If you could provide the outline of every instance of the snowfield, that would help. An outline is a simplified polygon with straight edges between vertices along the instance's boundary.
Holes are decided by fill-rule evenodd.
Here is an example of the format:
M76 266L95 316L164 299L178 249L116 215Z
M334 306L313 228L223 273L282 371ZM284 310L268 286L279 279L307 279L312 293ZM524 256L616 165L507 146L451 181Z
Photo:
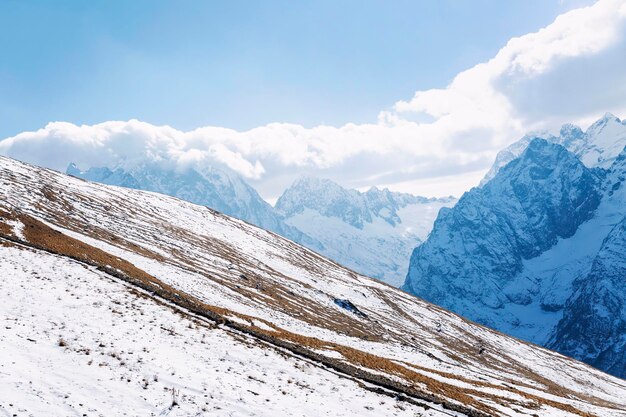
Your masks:
M0 290L4 298L1 304L0 355L0 415L57 416L80 415L97 416L125 415L136 416L189 416L200 415L223 416L357 416L446 415L365 390L354 381L244 335L228 331L204 320L182 315L170 306L156 303L123 283L80 263L46 253L13 247L0 247ZM172 407L172 390L176 390L177 406Z
M360 275L286 239L203 207L154 193L96 184L0 157L0 245L0 273L3 298L0 366L0 410L8 415L273 415L328 415L607 416L626 416L626 382L556 353L492 331L392 287ZM176 389L178 405L172 408L172 389Z

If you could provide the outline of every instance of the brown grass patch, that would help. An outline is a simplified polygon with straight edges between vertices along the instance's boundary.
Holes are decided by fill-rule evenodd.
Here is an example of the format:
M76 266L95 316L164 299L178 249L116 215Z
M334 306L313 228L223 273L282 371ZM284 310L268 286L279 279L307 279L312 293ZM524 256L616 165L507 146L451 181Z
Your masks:
M499 415L497 411L475 397L482 398L509 406L518 405L528 408L534 408L544 404L585 417L590 416L569 405L534 396L515 389L485 383L479 384L471 379L464 382L516 393L529 401L522 404L505 397L485 393L481 391L465 389L430 378L394 361L349 347L286 331L262 319L241 314L222 308L206 304L162 282L129 262L66 235L29 216L23 215L12 215L3 211L2 217L19 219L24 225L24 234L29 246L71 258L96 267L102 271L139 287L186 310L245 333L323 364L344 373L418 399L442 404L447 408L465 413L472 416L480 416ZM333 350L342 354L344 360L327 357L312 350ZM375 373L368 372L362 368L397 376L405 380L408 384L403 384ZM266 330L252 325L253 320L262 322L274 330ZM244 325L227 317L237 317L251 323ZM440 372L442 376L459 380L464 379ZM4 233L5 227L0 230L9 239L14 241L15 237ZM433 370L422 368L424 371L433 372ZM455 400L451 403L447 398Z

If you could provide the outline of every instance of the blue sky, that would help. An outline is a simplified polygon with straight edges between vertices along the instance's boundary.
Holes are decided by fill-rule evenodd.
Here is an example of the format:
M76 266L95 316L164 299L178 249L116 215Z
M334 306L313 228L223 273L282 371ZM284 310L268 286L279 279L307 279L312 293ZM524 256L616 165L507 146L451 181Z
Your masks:
M533 129L558 130L563 123L575 122L584 127L607 112L626 117L626 0L585 0L279 1L37 1L0 0L0 139L0 154L62 171L72 161L85 170L91 166L129 167L143 163L164 163L181 169L219 167L239 173L271 202L300 175L329 178L345 186L362 189L375 186L429 196L460 195L480 181L499 151Z
M291 122L310 127L321 123L334 124L374 122L379 112L402 99L409 99L414 91L445 86L460 71L492 57L511 37L531 32L550 23L559 14L581 3L545 0L483 1L195 1L37 1L3 0L0 5L0 138L45 126L49 121L65 121L81 124L135 118L158 125L167 124L183 130L212 124L242 130L272 122Z

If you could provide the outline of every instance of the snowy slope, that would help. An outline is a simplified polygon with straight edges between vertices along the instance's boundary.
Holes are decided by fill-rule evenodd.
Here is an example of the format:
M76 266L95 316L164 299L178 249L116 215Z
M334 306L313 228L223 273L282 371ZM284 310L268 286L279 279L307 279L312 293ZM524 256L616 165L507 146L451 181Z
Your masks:
M293 184L278 200L275 209L263 200L253 188L237 175L220 169L212 168L202 173L190 167L185 171L172 170L157 164L134 166L128 169L121 168L94 167L81 171L74 163L67 168L66 173L76 177L105 184L157 192L206 206L274 232L320 253L358 272L381 280L397 287L401 285L407 273L407 262L414 246L423 241L429 232L440 208L451 206L457 201L453 198L432 199L378 189L374 187L365 193L345 189L328 180L304 178Z
M428 240L414 251L404 288L415 294L496 329L536 343L554 348L620 376L624 376L623 313L619 303L612 306L612 299L588 295L601 290L611 275L598 276L600 265L611 265L614 295L619 301L626 296L626 288L623 284L624 271L617 266L626 255L617 242L610 253L616 260L599 262L607 237L626 214L626 193L622 184L626 175L625 154L612 160L613 164L610 170L588 168L574 155L561 146L541 139L533 139L520 157L499 170L495 177L481 188L476 188L465 194L454 208L440 215ZM595 302L595 314L590 314L587 304ZM584 349L591 343L595 348Z
M609 168L615 159L626 145L626 120L621 120L612 114L608 113L592 124L584 133L578 126L567 124L562 127L558 136L553 135L548 132L539 132L525 136L505 149L499 152L493 165L481 182L481 187L494 177L500 169L513 160L519 157L534 138L541 138L561 145L578 156L587 167L596 167Z
M0 275L9 279L0 280L0 290L4 296L0 311L2 318L0 368L2 383L0 390L0 414L45 416L90 415L251 416L399 416L416 413L426 416L439 416L443 414L362 389L356 381L333 373L311 362L273 348L250 337L217 327L213 323L179 314L173 308L158 304L94 268L87 268L77 262L43 252L16 247L0 247ZM179 405L172 408L172 389L176 390Z
M386 189L380 190L374 187L363 193L356 190L346 189L329 180L302 178L294 183L278 200L275 207L285 218L286 223L300 230L307 235L313 237L323 245L322 254L358 272L381 280L396 287L401 285L407 273L407 262L414 247L426 238L430 230L440 208L452 206L457 200L453 198L432 199L401 193L391 192Z
M577 415L626 416L626 382L556 353L492 331L389 286L360 275L276 235L203 207L159 194L95 184L0 157L0 241L7 246L0 251L6 317L0 361L4 384L0 386L3 411L17 406L35 413L42 407L61 411L93 409L89 414L110 414L110 407L134 415L167 412L169 387L180 388L180 407L170 412L186 416L211 406L205 415L279 415L295 406L299 415L338 415L337 403L351 415L420 415L453 415L452 410L471 416L572 416ZM177 316L167 309L172 305L180 310ZM119 330L121 337L115 340L110 336ZM423 410L437 402L438 409ZM158 382L147 377L158 373ZM150 383L144 391L142 378Z
M296 229L285 224L270 205L248 184L238 174L215 168L211 168L202 173L190 167L185 171L175 170L155 163L136 165L129 169L119 167L112 169L105 167L92 167L82 172L74 163L68 166L66 173L73 176L96 182L161 193L206 206L274 232L316 250L322 249L320 244Z

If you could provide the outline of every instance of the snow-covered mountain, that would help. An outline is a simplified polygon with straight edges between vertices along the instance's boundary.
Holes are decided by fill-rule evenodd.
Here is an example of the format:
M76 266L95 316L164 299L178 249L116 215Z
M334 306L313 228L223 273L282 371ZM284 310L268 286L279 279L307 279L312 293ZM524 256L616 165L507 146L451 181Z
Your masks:
M304 178L293 184L278 200L275 208L270 206L241 176L214 167L202 173L190 167L184 171L168 168L158 164L141 164L128 169L121 168L91 167L82 171L74 164L70 164L65 172L76 177L100 183L162 193L212 208L230 216L236 217L297 242L363 274L380 279L394 286L400 286L406 276L407 262L414 246L425 239L440 208L450 206L456 202L455 198L431 199L373 188L365 193L345 189L328 180Z
M608 168L626 145L626 120L622 121L611 113L606 113L603 117L595 122L584 133L580 127L570 124L563 125L558 136L552 134L548 132L538 132L524 136L524 137L498 153L495 162L481 182L481 187L494 177L499 170L507 164L521 155L532 139L538 137L563 146L571 152L577 155L586 166Z
M411 258L409 271L403 289L491 327L536 343L554 348L620 376L625 376L624 308L626 296L624 236L620 225L626 213L625 164L626 153L615 154L615 145L604 134L612 134L616 143L623 144L623 123L614 117L606 116L584 132L570 126L563 129L559 140L525 139L501 155L496 166L521 149L521 155L495 171L495 176L485 184L466 193L454 208L442 210L427 241L416 248ZM586 151L570 152L565 147Z
M261 415L466 416L470 417L539 415L544 416L626 416L626 382L559 354L485 328L392 287L357 274L284 238L207 208L160 194L88 182L0 157L0 281L1 301L0 410L7 415Z
M592 260L590 267L585 266L584 272L576 283L576 291L565 304L562 318L547 344L551 348L558 350L570 356L578 358L610 373L624 377L626 373L626 209L626 147L608 173L605 183L606 196L593 219L589 223L588 232L581 235L581 240L577 243L580 247L601 245ZM588 240L588 236L593 236L593 240Z
M288 188L278 200L275 207L279 213L284 216L286 223L298 229L322 243L322 254L356 271L382 280L394 286L401 286L407 271L407 260L416 244L422 242L428 234L440 208L451 206L457 201L453 197L437 199L421 197L403 193L391 192L387 189L380 190L374 187L365 192L344 188L330 180L309 178L301 178Z
M246 182L237 174L212 167L202 173L190 167L183 171L169 168L156 164L139 164L128 170L119 167L112 169L105 167L91 167L82 171L73 163L68 166L66 173L76 177L100 183L156 192L176 197L196 204L203 205L248 222L281 235L315 250L322 250L321 244L293 227L287 225L267 202Z

